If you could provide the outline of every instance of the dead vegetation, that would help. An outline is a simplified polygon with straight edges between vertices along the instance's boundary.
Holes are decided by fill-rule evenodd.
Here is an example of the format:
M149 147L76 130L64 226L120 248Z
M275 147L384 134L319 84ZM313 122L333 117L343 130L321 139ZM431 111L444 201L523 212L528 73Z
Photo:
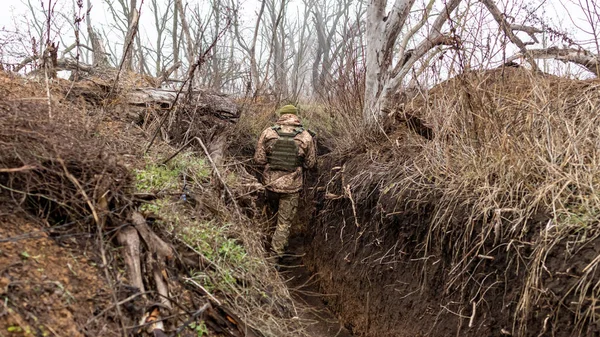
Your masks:
M433 306L432 331L466 334L470 332L527 336L550 334L557 336L589 335L597 331L598 267L598 212L600 201L597 189L599 176L600 84L596 81L577 81L543 75L534 75L524 69L506 68L491 71L467 73L452 79L405 104L397 118L399 125L375 145L370 144L356 150L340 142L341 151L328 156L324 200L320 226L315 229L315 235L329 237L341 251L335 255L349 263L344 266L334 263L334 271L342 274L346 270L374 275L368 279L383 288L395 284L389 280L399 269L404 275L409 271L418 277L420 286L412 294L392 296L398 305L389 310L402 310L417 297ZM418 116L434 134L431 141L417 135L405 126L406 116ZM355 291L352 285L345 286L339 282L329 282L329 291ZM360 331L381 334L386 326L367 325ZM371 291L370 303L374 307L386 302L381 298L375 300ZM327 250L316 253L332 259ZM364 255L354 247L359 243ZM363 303L367 301L366 293L361 295ZM325 244L321 238L315 245ZM360 256L362 263L354 262Z
M106 291L98 301L82 292L80 303L94 303L89 310L71 302L65 309L72 313L82 310L73 321L56 320L50 310L39 323L28 307L16 306L25 293L13 292L3 308L11 313L10 332L46 331L55 327L52 322L67 324L63 333L71 335L122 335L160 329L183 336L217 335L230 336L303 336L306 322L298 318L302 308L296 307L284 283L268 260L263 244L264 229L255 207L256 194L260 186L238 163L227 164L224 157L216 155L223 142L210 137L228 135L223 129L205 130L213 119L219 119L210 103L185 100L171 110L172 124L158 125L165 112L152 104L132 109L127 100L105 102L107 85L98 87L55 81L48 86L53 115L48 114L48 98L44 84L0 73L0 90L5 98L0 105L0 194L5 213L10 206L19 217L29 217L60 243L63 237L76 237L70 245L52 248L79 259L94 261L91 272ZM0 254L19 260L18 241L33 239L28 227L6 223L11 232L0 243L18 248L0 248ZM0 269L0 297L7 299L7 293L20 282L27 282L34 288L39 280L29 278L10 265ZM148 122L136 125L127 112L143 112ZM38 273L42 279L69 279L67 268L63 274ZM162 135L172 142L177 137L179 150L161 141ZM210 160L199 144L209 140ZM154 133L160 134L152 148L147 144ZM38 256L37 246L33 245L28 254ZM81 91L77 97L71 95L73 89ZM83 97L78 108L72 102ZM192 144L186 139L201 139Z

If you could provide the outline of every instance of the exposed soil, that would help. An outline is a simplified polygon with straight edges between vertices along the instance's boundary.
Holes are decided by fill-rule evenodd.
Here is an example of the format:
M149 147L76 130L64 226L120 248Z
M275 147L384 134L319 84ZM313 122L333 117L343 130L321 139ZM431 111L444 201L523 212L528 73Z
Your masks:
M311 322L307 332L314 337L352 337L351 332L346 329L340 321L327 306L328 298L337 296L334 294L326 294L321 291L319 280L319 275L312 274L305 266L303 260L305 256L304 246L304 238L301 236L297 236L290 239L288 253L282 260L284 267L280 270L280 274L287 279L287 284L293 297L303 309L301 318Z
M96 262L84 255L74 237L62 237L59 244L49 236L48 228L41 227L23 214L13 214L14 210L3 206L0 212L0 299L0 336L100 336L119 335L119 328L115 322L103 318L91 320L98 312L110 305L111 297L105 281L101 275Z
M303 228L297 228L280 272L296 302L301 320L312 322L307 333L314 337L385 336L405 337L428 336L547 336L600 336L599 311L596 301L600 292L600 234L583 227L551 241L539 234L549 226L551 217L542 212L529 220L527 231L519 239L498 245L492 237L483 239L475 254L467 243L460 247L453 242L481 236L484 222L465 232L462 224L474 219L466 203L457 203L441 240L430 231L436 207L436 195L414 204L409 194L403 201L386 194L375 175L386 176L393 165L419 157L417 142L398 129L381 149L366 149L356 157L340 155L342 162L352 164L339 176L340 162L325 164L322 181L307 184L316 188L328 181L329 199L315 192L318 215L312 204L304 205L300 218ZM0 90L11 98L0 104L0 109L16 127L0 128L0 159L9 164L4 168L44 169L27 176L0 179L16 200L19 190L46 194L53 197L2 202L9 196L0 194L0 336L120 336L121 326L113 305L112 291L119 301L129 296L118 286L124 284L118 250L111 251L108 269L119 284L109 288L89 230L69 232L67 221L88 217L89 206L81 196L82 191L96 197L109 191L115 195L109 209L128 202L128 171L140 164L136 156L148 135L140 128L115 116L101 128L90 128L86 123L99 122L65 102L73 111L63 111L61 122L46 122L46 104L21 102L18 95L35 95L36 87L19 87L11 78L0 76ZM182 301L195 308L206 301L205 294L182 289L178 280L171 280ZM365 183L352 200L347 182L350 177ZM130 329L142 312L132 303L126 323ZM253 217L260 213L252 198L240 204ZM542 260L538 278L531 279L530 261ZM125 220L109 219L110 236ZM455 258L458 254L469 260L457 268ZM10 208L11 203L36 211L26 214L23 209ZM214 129L206 138L217 138L222 130ZM225 315L222 321L226 324L234 317ZM597 226L596 213L593 220L584 219ZM206 192L205 198L220 199ZM72 179L82 183L76 189ZM65 211L76 208L73 216ZM587 320L579 319L586 310ZM289 319L293 312L283 310ZM523 297L536 301L523 302ZM508 225L500 219L499 226ZM37 154L52 154L46 158Z
M386 198L374 193L369 202L359 206L355 220L350 200L320 200L319 213L315 215L305 233L304 245L306 252L304 262L310 271L319 275L320 293L336 295L325 297L327 305L356 336L392 336L397 337L436 336L597 336L600 331L598 323L591 321L576 323L582 310L598 310L592 304L596 289L592 289L600 280L600 276L593 265L600 255L600 238L596 236L584 241L578 238L583 234L575 232L564 241L543 243L544 238L538 235L548 223L548 218L542 215L537 219L532 219L530 233L522 242L513 242L509 248L516 253L509 254L505 244L498 248L491 239L486 242L479 255L459 274L449 260L453 253L451 246L444 246L442 250L430 249L436 246L436 238L429 238L430 247L425 258L423 254L434 205L409 205L392 215L384 216L380 209L386 205ZM544 269L537 280L539 291L528 296L539 296L539 302L531 308L533 314L522 317L523 326L513 326L515 316L522 315L521 300L529 271L523 266L537 258L544 258ZM456 227L462 221L467 221L468 214L458 209L455 214ZM587 287L587 298L579 298L573 294L577 287ZM536 246L551 247L543 257L532 248ZM591 272L594 277L585 284L578 283L583 275ZM481 235L475 231L472 236Z

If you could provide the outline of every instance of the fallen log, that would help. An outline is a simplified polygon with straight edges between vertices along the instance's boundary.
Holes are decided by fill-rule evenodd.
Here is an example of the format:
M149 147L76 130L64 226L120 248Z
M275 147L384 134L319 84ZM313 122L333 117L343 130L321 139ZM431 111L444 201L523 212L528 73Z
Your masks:
M128 226L119 231L117 238L118 242L124 247L124 257L127 268L127 272L129 280L133 286L137 287L142 293L145 292L141 273L140 252L140 242L137 230L134 227Z
M187 103L188 107L207 115L213 115L221 119L231 120L239 117L239 112L236 104L229 98L225 95L203 90L193 90ZM154 88L135 88L126 93L126 100L128 104L145 107L153 105L157 105L166 108L171 108L175 101L178 90Z
M163 258L169 260L173 258L174 252L172 247L157 236L148 226L145 219L141 214L137 212L133 212L132 217L132 221L135 228L141 236L145 243L151 253L155 253L158 257Z

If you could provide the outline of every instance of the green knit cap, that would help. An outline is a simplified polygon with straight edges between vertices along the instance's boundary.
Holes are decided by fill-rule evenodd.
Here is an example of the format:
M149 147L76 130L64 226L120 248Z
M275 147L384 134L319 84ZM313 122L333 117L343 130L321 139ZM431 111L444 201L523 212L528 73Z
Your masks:
M298 114L298 110L295 106L290 104L291 105L286 105L280 108L278 111L279 116L286 114L291 114L296 115Z

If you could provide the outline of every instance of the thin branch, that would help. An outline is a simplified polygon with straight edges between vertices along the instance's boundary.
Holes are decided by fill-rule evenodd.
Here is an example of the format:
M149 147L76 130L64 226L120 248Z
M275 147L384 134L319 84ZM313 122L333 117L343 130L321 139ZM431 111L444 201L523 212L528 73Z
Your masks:
M29 165L24 165L24 166L17 168L0 168L0 173L9 173L18 172L36 169L37 167Z
M108 271L108 263L106 257L106 255L103 238L103 225L100 219L92 202L83 188L79 182L68 170L63 160L59 158L58 160L62 166L66 176L79 190L86 202L92 213L96 225L103 267L107 281L111 281L110 275ZM116 305L118 315L121 327L121 332L123 337L126 337L127 335L122 313L119 305ZM111 292L113 299L114 303L119 303L115 292L112 286L110 286Z
M530 64L534 72L538 72L539 69L534 59L531 55L526 48L526 46L520 38L515 35L512 29L510 24L506 21L505 16L499 9L496 5L493 0L480 0L486 6L505 34L520 50Z
M562 49L557 47L549 47L551 48L539 49L534 49L528 50L528 54L535 59L553 59L565 62L571 62L582 66L597 76L600 76L600 62L599 57L586 50L567 48ZM517 54L507 59L507 63L523 57L523 54Z
M219 170L217 166L210 155L205 145L202 140L198 137L194 137L199 143L202 148L214 171L220 181L224 187L226 191L230 197L235 208L237 214L241 219L241 213L239 207L235 198L225 181L221 175Z

